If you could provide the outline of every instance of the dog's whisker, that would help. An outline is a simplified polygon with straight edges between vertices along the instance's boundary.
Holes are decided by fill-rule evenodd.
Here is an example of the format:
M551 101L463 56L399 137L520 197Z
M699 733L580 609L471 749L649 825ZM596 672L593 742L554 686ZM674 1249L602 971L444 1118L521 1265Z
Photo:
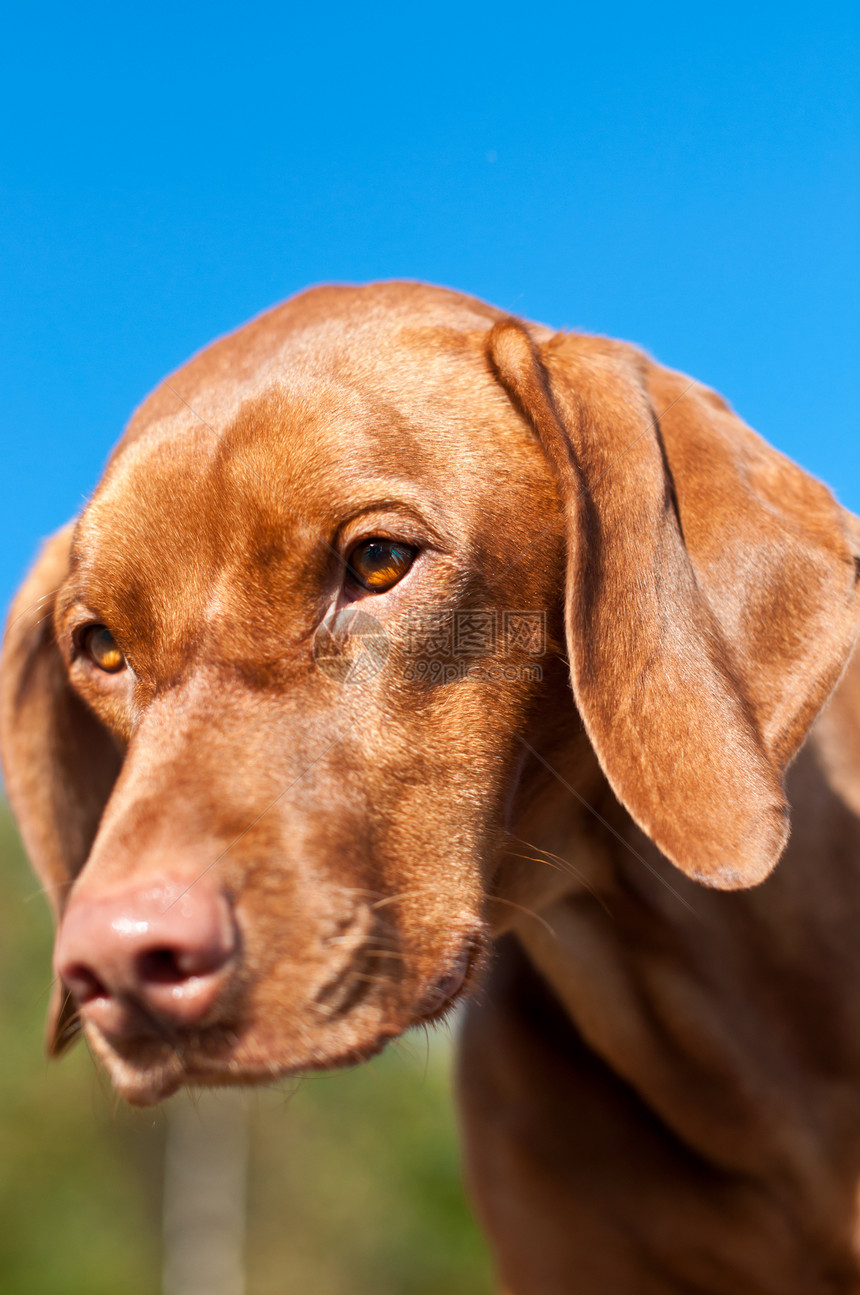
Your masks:
M521 838L510 832L506 832L507 838L532 850L539 854L543 854L555 860L564 866L573 868L574 866L571 861L560 855L523 838Z
M498 903L512 908L532 918L540 924L554 939L558 938L557 934L547 920L534 910L515 901L496 895L490 895L486 898L488 903Z
M505 895L487 895L487 904L503 904L508 908L516 908L518 913L525 913L525 917L531 917L548 931L554 940L558 939L556 932L552 928L546 918L535 912L534 908L529 908L524 904L518 904L517 900L505 899Z
M338 885L335 889L337 894L348 896L358 896L376 899L385 898L378 890L359 887L346 887Z
M7 626L7 633L13 629L19 622L35 610L39 610L45 604L54 600L62 585L59 585L48 592L38 597L20 611L14 618L10 620Z
M575 865L559 856L547 851L541 852L552 856L548 858L528 855L507 849L504 858L516 858L550 867L571 877L578 882L604 910L608 916L612 917L611 909L603 897L589 880ZM522 842L533 849L540 851L541 847L533 846L528 842ZM520 840L512 837L511 839Z
M388 896L370 906L375 912L384 907L389 906L407 898L411 898L418 896L426 895L429 891L424 887L404 891Z
M24 896L21 902L28 904L39 898L50 898L51 895L67 890L71 889L75 881L74 877L63 881L53 881L49 884L39 886L35 889Z
M694 908L661 873L614 828L599 811L556 770L551 763L534 748L521 734L512 729L512 733L523 745L556 779L572 796L598 820L623 847L630 854L640 862L647 871L691 913L695 915Z

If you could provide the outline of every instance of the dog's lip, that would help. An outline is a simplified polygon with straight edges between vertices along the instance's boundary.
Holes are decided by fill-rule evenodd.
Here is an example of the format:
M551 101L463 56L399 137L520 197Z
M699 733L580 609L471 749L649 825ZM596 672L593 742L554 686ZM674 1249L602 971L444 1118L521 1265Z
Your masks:
M466 939L449 964L448 969L432 983L420 1000L413 1016L412 1024L426 1024L444 1017L459 999L465 995L472 984L483 959L483 942L476 934Z
M132 1105L147 1106L159 1103L184 1087L256 1087L313 1073L342 1069L362 1064L382 1052L389 1042L403 1035L410 1027L443 1018L465 989L473 963L471 951L465 951L454 960L453 969L436 983L434 997L426 996L409 1018L380 1022L368 1037L349 1043L334 1040L304 1049L301 1054L277 1059L275 1050L243 1034L241 1027L201 1031L182 1039L150 1034L112 1036L92 1025L86 1030L96 1054L102 1061L119 1093Z
M99 995L74 1009L81 1025L95 1031L111 1045L121 1046L139 1044L146 1046L154 1042L171 1045L187 1039L204 1037L208 1032L210 1023L204 1019L197 1026L177 1025L149 1010L133 995L120 994L116 995ZM182 987L187 995L194 994L198 983L203 984L203 977L189 977ZM213 1024L215 1031L221 1034L234 1028L231 1020L219 1018Z
M109 1023L82 1011L87 1037L121 1095L134 1105L151 1105L165 1099L181 1087L256 1086L315 1072L335 1070L363 1063L383 1050L386 1044L417 1025L426 1025L444 1018L472 986L485 959L485 942L473 928L441 962L442 969L412 1004L385 1008L374 1022L352 1023L360 1037L352 1036L347 1017L344 1030L324 1031L297 1048L295 1041L267 1030L265 1020L239 1016L196 1029L167 1030L139 1015L117 1016L114 1028L104 1028Z
M313 1073L342 1069L362 1064L380 1053L390 1041L404 1033L400 1024L382 1026L369 1038L351 1045L328 1049L321 1047L279 1062L265 1059L258 1050L248 1053L224 1040L224 1052L207 1056L196 1049L190 1054L174 1047L166 1039L159 1042L147 1037L148 1055L133 1057L126 1048L120 1049L105 1035L90 1040L120 1094L132 1105L143 1106L154 1105L168 1098L181 1088L257 1087Z
M165 1041L169 1038L167 1029L157 1027L156 1023L133 999L117 998L105 995L99 995L77 1009L82 1023L96 1029L110 1043Z

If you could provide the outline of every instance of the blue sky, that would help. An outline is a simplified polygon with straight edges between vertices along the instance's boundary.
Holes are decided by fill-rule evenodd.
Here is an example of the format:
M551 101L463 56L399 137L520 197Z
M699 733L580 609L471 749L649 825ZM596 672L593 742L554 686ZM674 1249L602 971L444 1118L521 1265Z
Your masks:
M212 338L310 282L416 276L467 290L534 319L626 337L720 389L765 436L828 481L844 502L860 510L860 88L860 13L856 5L598 6L569 4L300 6L33 5L6 18L1 54L0 367L4 467L0 516L0 601L6 604L39 539L78 510L132 409L164 374Z

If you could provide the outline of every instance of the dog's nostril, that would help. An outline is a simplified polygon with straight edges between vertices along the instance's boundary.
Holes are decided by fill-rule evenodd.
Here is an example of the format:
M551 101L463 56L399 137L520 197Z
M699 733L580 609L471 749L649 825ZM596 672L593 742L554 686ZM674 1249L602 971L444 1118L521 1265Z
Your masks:
M140 984L179 984L187 980L191 972L184 970L181 964L181 959L175 949L165 947L146 951L138 956L137 963L137 976Z
M158 1017L171 1026L195 1026L215 1008L228 983L237 949L238 933L228 901L217 887L200 884L189 890L174 881L89 900L79 898L68 907L59 934L55 959L56 971L85 1014L85 1019L112 1035L137 1027L139 1016Z
M81 962L66 967L63 972L63 982L79 1007L100 998L106 998L110 996L107 988L93 971Z
M178 942L140 950L134 960L135 983L142 987L149 985L180 985L195 978L208 977L222 970L233 954L233 941L215 937L210 934L210 938L197 941Z

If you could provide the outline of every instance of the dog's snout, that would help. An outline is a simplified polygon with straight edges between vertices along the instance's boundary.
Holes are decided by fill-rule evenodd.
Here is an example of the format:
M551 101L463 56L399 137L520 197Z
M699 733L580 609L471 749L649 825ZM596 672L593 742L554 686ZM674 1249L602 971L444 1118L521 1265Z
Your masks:
M237 948L237 932L229 904L217 887L205 878L190 886L163 884L130 890L105 897L73 897L59 931L54 969L88 1019L111 1035L137 1030L141 1016L173 1028L198 1026L212 1013L226 985Z

